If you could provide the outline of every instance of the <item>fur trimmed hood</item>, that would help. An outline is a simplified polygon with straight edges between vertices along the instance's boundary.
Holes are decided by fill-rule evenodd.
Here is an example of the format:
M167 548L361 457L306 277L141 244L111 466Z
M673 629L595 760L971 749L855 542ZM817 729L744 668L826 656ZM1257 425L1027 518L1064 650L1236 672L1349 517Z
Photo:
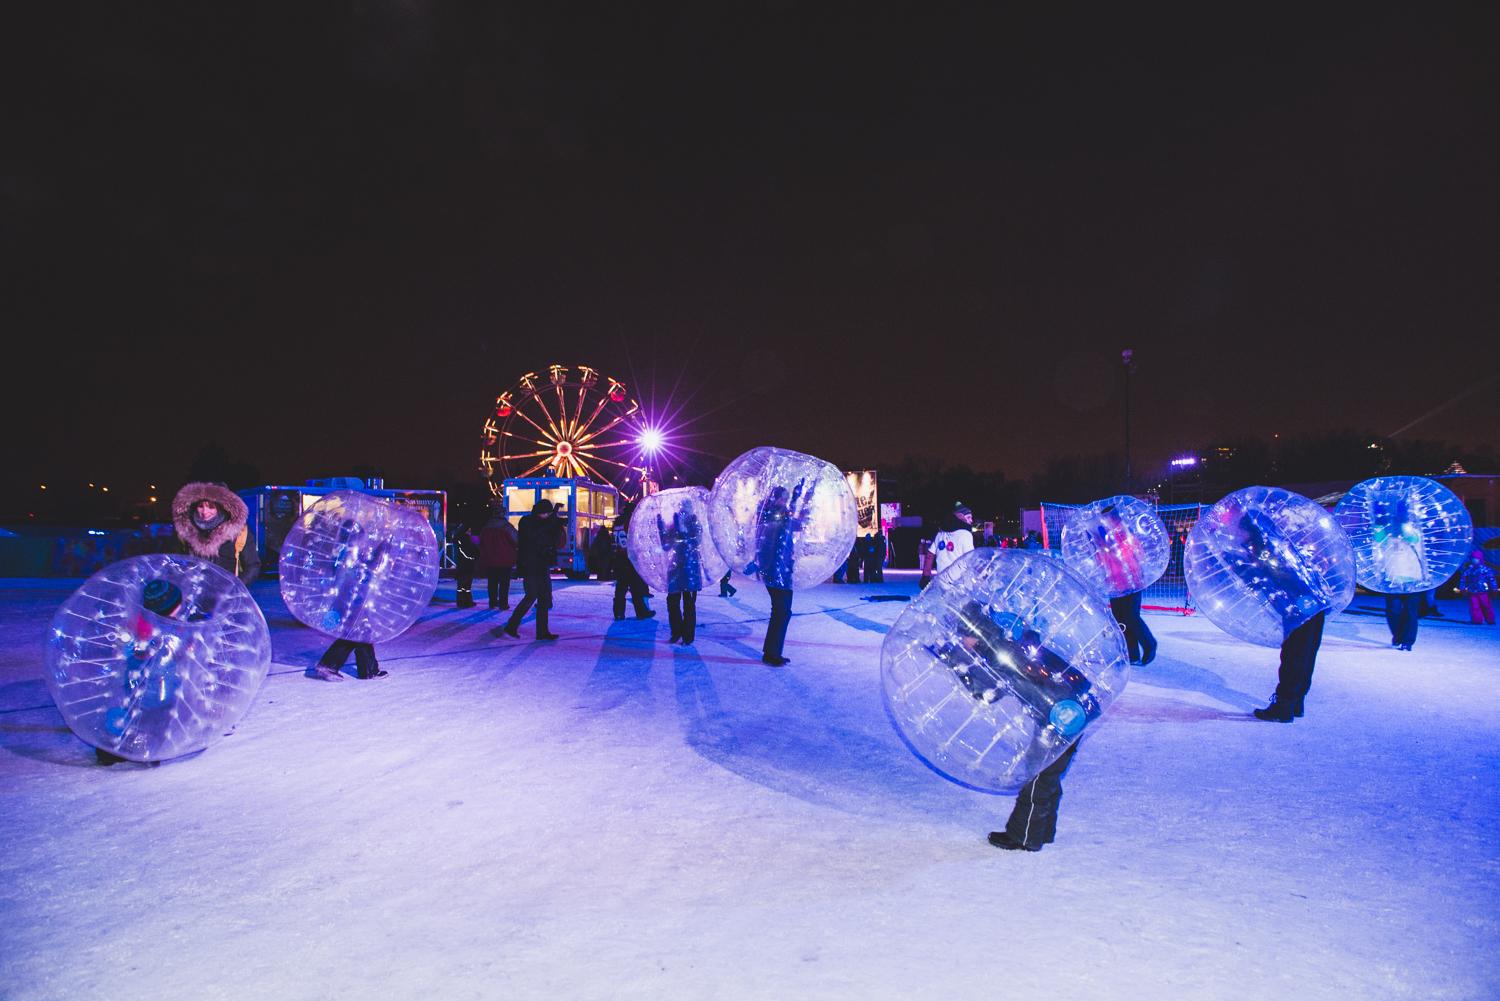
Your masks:
M209 560L215 558L224 544L236 540L247 524L248 509L241 498L224 486L212 483L196 482L187 484L178 491L172 503L172 520L177 535L193 554ZM215 503L225 515L224 520L207 530L200 529L194 522L192 517L194 506L204 499Z

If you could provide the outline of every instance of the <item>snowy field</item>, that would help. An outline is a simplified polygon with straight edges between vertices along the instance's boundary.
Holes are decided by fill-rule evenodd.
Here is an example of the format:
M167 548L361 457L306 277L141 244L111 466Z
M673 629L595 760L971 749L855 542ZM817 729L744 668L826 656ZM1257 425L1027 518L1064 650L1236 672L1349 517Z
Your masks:
M1423 624L1414 653L1396 652L1370 597L1329 623L1304 719L1285 726L1248 717L1274 687L1276 652L1236 642L1199 617L1147 615L1161 643L1067 775L1058 841L1039 854L998 851L985 843L1012 803L947 784L905 751L880 707L878 644L905 604L864 602L865 595L916 591L906 577L884 585L826 586L797 594L785 669L757 662L769 602L754 583L729 600L702 594L697 649L666 647L666 620L611 622L608 584L558 586L554 645L499 638L497 613L453 608L451 581L415 628L380 650L388 679L316 683L301 673L327 642L289 617L271 582L254 588L271 624L276 661L254 707L232 736L200 755L160 766L102 766L65 727L41 680L42 634L54 608L78 582L0 580L0 999L282 999L769 998L1485 999L1500 996L1500 631L1470 626L1457 602Z

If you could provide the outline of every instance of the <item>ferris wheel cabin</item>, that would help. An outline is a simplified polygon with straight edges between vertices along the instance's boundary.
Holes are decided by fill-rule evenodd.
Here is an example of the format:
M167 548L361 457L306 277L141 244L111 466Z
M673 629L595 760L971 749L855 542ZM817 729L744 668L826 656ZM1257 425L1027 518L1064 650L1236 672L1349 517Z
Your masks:
M502 488L508 518L513 526L542 499L550 500L560 515L566 514L566 540L559 552L559 567L570 576L588 576L588 547L599 527L609 531L619 511L619 490L613 486L579 477L540 476L505 479Z

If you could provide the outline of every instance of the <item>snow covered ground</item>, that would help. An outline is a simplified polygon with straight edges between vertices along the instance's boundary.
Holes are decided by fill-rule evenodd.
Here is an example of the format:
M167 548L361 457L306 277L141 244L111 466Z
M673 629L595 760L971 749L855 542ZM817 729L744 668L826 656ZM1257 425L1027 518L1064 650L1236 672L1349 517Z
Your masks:
M42 634L54 608L78 582L0 580L0 998L29 999L408 998L1340 998L1488 999L1500 996L1500 628L1471 627L1456 602L1423 624L1414 653L1394 651L1379 614L1344 614L1329 623L1305 719L1283 726L1248 717L1274 686L1276 652L1235 642L1200 617L1147 616L1162 643L1067 775L1058 842L1037 855L999 851L984 842L1012 801L959 789L928 771L904 749L880 708L878 644L904 604L863 602L871 593L914 593L909 577L886 585L826 586L797 594L785 669L757 662L768 600L754 583L730 601L703 593L697 649L668 648L665 620L611 622L607 584L559 586L553 645L498 639L496 613L453 608L451 581L415 628L380 650L388 679L320 684L301 674L327 643L288 616L271 582L255 589L272 627L276 662L255 706L233 735L201 755L162 766L100 766L65 727L41 680Z

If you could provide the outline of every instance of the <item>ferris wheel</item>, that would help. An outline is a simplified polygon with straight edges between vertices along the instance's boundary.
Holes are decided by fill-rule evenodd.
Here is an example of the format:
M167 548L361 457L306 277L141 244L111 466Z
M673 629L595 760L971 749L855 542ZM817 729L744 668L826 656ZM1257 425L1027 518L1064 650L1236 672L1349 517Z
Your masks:
M505 479L539 475L581 477L613 485L629 495L648 472L643 460L651 451L655 432L646 426L639 403L630 397L625 384L589 366L549 365L545 374L527 373L497 399L483 426L480 464L493 494L499 495Z

